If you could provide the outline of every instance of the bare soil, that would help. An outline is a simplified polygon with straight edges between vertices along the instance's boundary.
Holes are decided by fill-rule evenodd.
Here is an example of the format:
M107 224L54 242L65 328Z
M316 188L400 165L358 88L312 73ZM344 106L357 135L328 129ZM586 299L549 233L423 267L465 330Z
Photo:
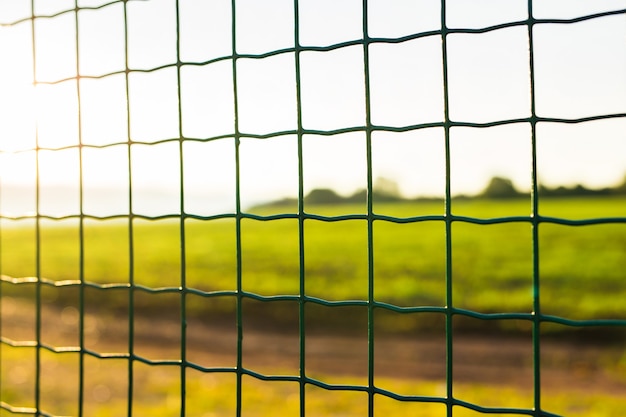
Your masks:
M623 342L550 337L542 339L540 344L542 389L611 393L620 396L626 394L626 350ZM452 349L454 382L467 382L506 386L529 390L533 389L533 344L530 336L518 335L453 333ZM378 331L374 336L374 371L375 377L446 381L446 334L386 334ZM324 331L318 327L305 331L303 364L309 377L318 375L361 378L366 384L368 371L368 337L366 331L345 333ZM301 344L298 328L276 328L260 326L253 321L244 324L242 332L242 363L244 367L261 373L298 375L301 363ZM234 321L209 322L195 319L187 322L185 350L186 360L205 367L235 367L237 363L238 330ZM136 315L133 322L133 353L151 360L169 359L178 361L181 357L181 325L179 320L169 319L167 315ZM129 353L129 318L125 316L87 313L83 321L85 347L99 353ZM79 314L75 307L60 308L46 304L42 310L41 342L54 347L79 345ZM3 338L15 341L36 340L35 311L33 304L5 296L2 300L1 331Z

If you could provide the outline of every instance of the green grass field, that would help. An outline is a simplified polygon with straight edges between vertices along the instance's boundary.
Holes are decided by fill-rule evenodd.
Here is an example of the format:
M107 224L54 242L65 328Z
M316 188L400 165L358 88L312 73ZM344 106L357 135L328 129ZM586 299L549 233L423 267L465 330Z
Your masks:
M626 288L626 223L577 226L545 224L539 226L539 269L542 312L570 318L626 318L626 307L623 298ZM533 274L532 230L528 222L477 225L458 221L451 224L453 305L481 312L532 312ZM181 226L178 220L137 220L133 222L131 251L128 222L85 220L83 247L85 280L97 283L127 283L130 277L131 253L134 283L151 287L177 287L181 285ZM372 224L374 299L402 306L444 306L446 302L446 242L444 221L399 223L377 220ZM308 219L304 223L304 271L305 294L330 300L368 299L368 233L366 220L324 221ZM300 263L297 219L259 220L243 219L241 223L241 266L242 288L246 291L263 295L298 294L300 290ZM204 221L188 219L184 222L186 286L208 291L237 289L236 223L234 219ZM54 280L74 280L80 277L80 244L78 220L46 221L41 222L40 247L41 276ZM1 274L16 277L36 276L36 242L34 220L9 223L6 219L0 232ZM602 198L541 200L540 214L571 219L626 216L626 198ZM498 201L479 200L453 201L453 214L486 219L508 216L529 216L529 200ZM419 202L375 205L374 213L402 217L443 214L443 203ZM364 212L365 206L307 206L307 212L329 216ZM252 211L259 215L282 213L285 209L269 207Z

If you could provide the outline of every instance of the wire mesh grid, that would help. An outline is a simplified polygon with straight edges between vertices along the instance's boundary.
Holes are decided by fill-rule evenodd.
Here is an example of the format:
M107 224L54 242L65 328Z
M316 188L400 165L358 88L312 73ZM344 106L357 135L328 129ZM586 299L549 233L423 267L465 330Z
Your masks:
M237 2L233 0L231 6L231 53L201 62L186 62L181 59L179 5L176 1L176 62L144 69L133 68L129 62L127 9L133 1L115 1L95 6L83 6L77 1L73 7L48 15L36 14L33 1L29 18L2 23L3 28L27 24L32 34L33 73L37 73L37 44L34 40L38 23L66 17L75 21L76 71L69 77L43 81L34 77L33 82L39 86L75 83L79 112L81 107L81 80L99 80L119 76L124 78L127 121L132 117L129 102L129 76L140 73L150 73L169 68L176 71L178 88L176 92L178 125L178 135L168 139L140 141L132 139L130 121L126 127L126 140L100 145L82 143L80 118L78 124L78 144L57 147L36 146L15 152L1 151L5 156L35 151L39 171L39 158L42 153L76 149L79 159L79 212L63 216L51 216L40 212L40 177L36 178L36 214L13 217L2 214L1 219L7 221L34 220L35 277L14 278L3 275L1 288L5 293L15 287L33 288L36 335L32 339L16 340L2 336L2 346L31 351L35 369L32 406L23 406L3 399L1 409L14 414L53 416L41 403L45 356L78 354L77 382L77 415L84 415L87 363L95 359L105 367L122 359L127 390L127 416L138 414L133 404L135 394L140 388L136 382L139 365L176 370L179 376L179 388L173 401L179 405L180 415L187 415L187 396L190 372L235 375L234 398L237 416L243 414L243 387L245 378L298 384L299 415L305 415L309 387L316 387L324 390L363 393L367 398L367 415L375 415L375 402L382 398L405 402L441 404L448 417L459 408L473 410L479 413L542 416L552 415L542 406L541 371L541 326L550 323L578 327L625 327L626 319L593 320L573 319L541 313L539 228L545 224L580 226L626 224L626 217L607 217L579 220L542 216L539 212L539 183L537 169L536 131L538 122L576 124L598 120L625 118L626 113L605 114L569 119L537 116L535 89L534 28L543 24L566 25L626 14L624 8L570 19L534 19L532 0L528 2L528 19L473 29L447 27L446 22L446 1L440 4L441 28L396 38L369 37L368 1L362 3L362 38L326 46L303 46L300 41L299 2L294 2L293 47L256 54L240 54L237 48ZM458 127L486 128L517 123L529 125L532 152L531 215L487 218L454 215L451 180L451 129ZM529 48L530 94L530 117L480 123L452 121L450 117L450 84L448 80L448 36L455 34L484 34L509 28L526 28ZM478 225L525 224L532 229L532 313L483 313L454 306L453 222ZM455 349L453 323L455 317L468 317L483 321L512 320L527 322L532 329L533 408L487 407L457 398L453 389ZM445 144L445 198L443 214L396 217L374 213L374 197L372 134L376 132L411 132L433 127L443 128ZM370 67L370 46L380 44L399 44L431 36L441 40L444 117L442 121L397 127L374 125L371 118ZM375 275L375 227L378 222L401 224L439 222L445 229L445 304L441 306L420 305L402 306L377 300L375 296ZM442 395L406 395L378 387L375 375L375 312L382 310L403 314L434 313L445 319L445 389ZM365 214L323 215L308 213L305 205L304 156L303 138L307 135L331 136L360 131L366 139L367 193ZM351 47L362 48L364 79L365 124L323 131L303 127L301 55L307 52L331 52ZM305 224L312 221L339 223L354 220L366 223L367 298L353 300L333 300L312 296L307 290ZM367 382L363 384L334 384L312 377L307 370L307 311L315 306L364 308L367 312ZM242 138L264 140L287 135L297 136L298 184L297 212L263 215L246 212L242 205L240 146ZM239 123L240 91L237 63L242 59L261 60L284 54L294 55L297 129L255 135L241 131ZM268 222L285 219L297 221L298 293L291 295L262 295L246 290L242 270L242 222ZM269 303L295 303L297 310L299 353L298 373L286 375L265 375L244 366L245 304L247 300ZM228 138L233 139L235 164L235 211L206 216L193 214L186 208L183 151L184 144L194 142L205 143ZM190 66L207 67L225 62L232 70L234 121L231 134L200 138L184 136L181 96L181 69ZM236 289L204 291L188 284L186 254L189 249L186 224L191 221L211 222L230 218L234 223L234 245L236 252ZM179 189L178 212L151 216L136 213L132 188L133 174L131 147L139 145L154 146L170 142L178 148ZM205 300L234 299L236 325L235 366L209 366L189 360L187 345L188 302L191 296L198 296ZM83 154L90 149L100 150L115 146L125 146L127 150L128 206L126 212L108 216L94 216L83 209ZM123 7L125 60L124 68L98 75L81 73L78 28L82 14L119 5ZM168 220L176 221L179 238L180 280L176 285L157 287L140 284L135 279L138 222ZM179 357L169 360L153 360L138 352L135 343L137 299L146 294L150 297L168 294L178 298L179 311L174 314L179 330ZM85 232L87 222L119 219L127 224L128 270L128 283L96 283L86 279ZM89 349L85 343L89 325L86 319L87 291L106 292L123 291L128 314L127 343L124 353L108 353ZM42 272L41 248L43 224L74 220L78 223L78 276L58 281L47 279ZM45 294L50 288L76 288L78 301L78 345L69 346L44 343L43 333ZM0 245L9 247L13 242L3 240Z

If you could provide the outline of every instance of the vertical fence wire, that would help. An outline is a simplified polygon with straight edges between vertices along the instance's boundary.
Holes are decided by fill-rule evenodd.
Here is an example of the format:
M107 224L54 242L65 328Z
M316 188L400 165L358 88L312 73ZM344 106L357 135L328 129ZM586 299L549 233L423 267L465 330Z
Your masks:
M242 413L243 369L243 298L242 294L243 290L242 281L242 235L241 228L242 218L241 195L241 169L240 148L241 134L239 128L239 103L238 76L237 65L238 61L237 44L237 23L236 0L232 0L231 5L231 14L232 24L231 28L232 56L232 68L234 111L234 135L235 157L235 187L236 255L236 291L237 295L236 304L237 336L237 361L236 368L237 372L236 399L236 413L237 417L241 417Z
M80 44L79 29L79 25L78 0L75 0L74 5L76 10L74 14L75 42L75 55L76 63L75 70L77 75L75 80L76 92L77 114L78 149L79 169L78 175L79 181L79 261L79 279L80 283L79 290L79 365L78 370L79 374L78 389L78 416L82 417L85 403L84 389L85 371L84 367L85 361L85 335L84 333L85 323L85 249L84 245L85 239L84 187L83 153L83 149L81 99L80 60L79 48Z
M299 0L294 0L293 4L294 10L294 50L296 107L297 127L297 150L298 172L298 252L299 259L298 270L298 333L299 367L299 393L300 397L299 408L300 417L304 417L306 413L306 316L305 245L304 188L303 135L302 110L301 71L300 19Z
M531 115L530 119L531 131L531 192L532 242L533 311L534 317L532 323L533 369L534 410L536 416L542 416L541 397L541 314L540 293L539 246L539 189L537 169L537 137L536 132L537 124L535 82L534 50L534 40L533 33L534 27L533 0L528 0L528 23L529 61L530 95Z
M180 411L181 417L186 416L187 358L187 287L186 242L185 223L186 219L185 196L184 147L181 89L181 56L180 49L181 45L180 26L180 1L176 0L176 58L177 94L178 130L179 140L178 144L179 160L179 178L180 196L179 207L180 213L179 228L180 250L180 307L181 323L180 336L181 340L180 349Z
M127 392L127 417L133 416L133 408L135 387L134 383L135 375L134 369L135 355L135 345L134 341L135 329L135 260L134 205L132 157L133 152L131 130L130 81L129 50L128 9L128 2L124 0L123 5L124 33L124 90L126 110L126 147L128 186L128 218L127 222L128 232L128 254L129 258L128 271L129 280L128 289L128 335Z
M446 0L441 0L441 23L442 67L444 124L445 170L445 198L444 202L445 236L446 263L445 268L446 289L445 293L446 317L445 325L446 335L446 409L447 417L453 417L453 400L454 396L453 387L453 319L454 312L453 299L452 242L452 210L450 132L451 123L450 118L448 71L448 49L447 39L448 31L446 19Z
M35 168L36 172L35 189L35 238L36 242L35 249L35 275L37 279L36 286L35 302L36 312L36 339L35 356L35 393L34 404L37 411L41 410L41 373L42 317L42 299L41 294L42 290L41 255L41 217L40 213L41 199L40 160L40 150L38 130L38 126L36 123L35 128ZM37 65L35 27L35 0L31 0L30 6L31 18L31 28L33 71L33 85L37 86Z
M363 0L362 5L362 26L363 50L365 119L367 182L367 248L368 274L367 278L368 284L368 301L367 310L368 316L367 320L368 324L368 416L374 417L374 393L375 379L374 370L375 350L374 295L374 264L373 191L372 144L371 98L370 89L370 66L368 18L368 0Z

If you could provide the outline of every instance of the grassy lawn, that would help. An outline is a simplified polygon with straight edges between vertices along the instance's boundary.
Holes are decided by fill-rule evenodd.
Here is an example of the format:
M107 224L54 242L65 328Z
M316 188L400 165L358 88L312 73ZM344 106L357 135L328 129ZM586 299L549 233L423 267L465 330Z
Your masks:
M204 221L188 219L184 222L184 246L181 240L181 223L175 220L134 220L131 234L127 222L86 220L82 248L77 219L58 221L42 220L40 236L40 275L55 280L79 279L81 271L81 249L84 280L98 283L128 283L131 275L135 283L151 287L180 287L183 269L187 286L209 291L237 289L236 223L234 219ZM626 309L622 296L626 290L626 223L579 226L569 226L546 223L539 226L539 268L542 312L572 318L626 318ZM454 221L451 235L452 294L454 306L482 312L532 312L533 274L532 230L528 221L483 225ZM375 220L371 238L375 300L403 306L444 306L446 302L446 248L445 223L441 220L401 223ZM366 220L325 221L308 218L303 224L305 294L330 300L367 299L369 274L368 253L368 226ZM299 294L301 266L298 219L257 220L244 218L241 222L241 281L243 290L263 295ZM17 277L36 275L36 237L34 220L9 223L6 219L0 232L1 274ZM589 198L541 200L540 214L571 219L626 216L626 198ZM530 201L459 200L453 202L453 214L486 219L508 216L529 216ZM442 202L376 204L374 213L401 217L443 214ZM306 212L331 216L363 212L364 206L308 206ZM277 214L285 209L271 208L252 210L256 214ZM184 264L181 260L181 249L185 249Z

